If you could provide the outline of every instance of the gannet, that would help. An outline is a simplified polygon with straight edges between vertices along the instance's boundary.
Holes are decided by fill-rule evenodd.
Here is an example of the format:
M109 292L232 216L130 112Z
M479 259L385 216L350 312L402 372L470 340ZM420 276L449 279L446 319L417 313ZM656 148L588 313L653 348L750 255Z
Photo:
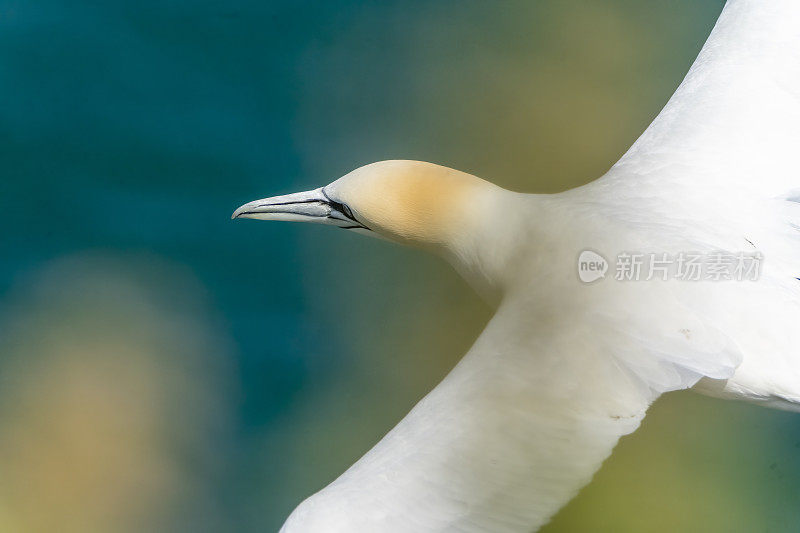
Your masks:
M472 175L429 163L399 160L368 164L319 189L254 201L237 208L232 218L315 222L424 248L443 257L497 310L476 342L445 379L372 449L332 483L300 504L284 524L282 532L521 532L539 529L588 482L619 440L639 426L649 405L664 392L690 388L711 395L797 410L800 397L800 5L796 0L729 0L687 76L651 125L606 175L582 187L552 195L514 193ZM680 279L675 272L632 278L614 271L638 255L675 258L690 253L708 256L740 253L761 260L757 278ZM596 279L581 279L580 268L594 269Z

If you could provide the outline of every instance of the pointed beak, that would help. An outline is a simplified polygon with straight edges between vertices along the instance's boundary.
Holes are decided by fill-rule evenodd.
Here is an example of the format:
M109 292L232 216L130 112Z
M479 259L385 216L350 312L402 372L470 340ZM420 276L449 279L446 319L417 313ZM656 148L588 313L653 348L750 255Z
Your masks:
M325 192L323 187L315 190L301 192L261 199L242 205L233 212L231 219L246 218L269 220L310 222L334 225L348 229L357 228L369 229L356 219L349 208L341 203L334 201Z
M247 203L236 209L232 215L232 219L241 218L250 218L264 220L279 220L320 222L314 219L326 218L330 213L331 209L321 191L321 189L307 191L262 199Z

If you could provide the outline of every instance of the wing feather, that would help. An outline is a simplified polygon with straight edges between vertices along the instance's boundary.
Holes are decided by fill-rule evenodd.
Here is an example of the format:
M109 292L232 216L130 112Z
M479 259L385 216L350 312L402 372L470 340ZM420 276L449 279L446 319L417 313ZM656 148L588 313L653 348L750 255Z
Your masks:
M800 3L795 0L730 0L725 6L715 27L687 75L665 107L644 133L604 178L608 181L622 180L629 186L652 188L662 194L674 191L720 196L748 194L764 198L788 197L800 187Z
M702 387L716 394L771 402L775 400L800 401L800 335L794 325L800 323L800 174L800 2L793 0L729 0L710 36L682 83L651 125L606 175L578 192L593 201L595 210L622 224L650 234L644 238L659 247L653 252L672 250L710 252L714 250L760 252L764 258L760 280L751 286L732 286L715 290L713 296L701 301L692 294L706 293L695 287L682 291L688 307L707 321L713 321L741 350L744 360L732 379Z
M641 339L631 331L613 332L607 329L613 317L591 310L588 320L571 320L563 314L548 320L537 303L525 298L505 301L477 341L453 371L368 453L330 485L301 504L286 523L282 532L307 531L345 532L358 531L405 532L528 532L542 525L586 484L611 452L620 437L637 429L649 405L662 391L692 386L705 371L727 376L733 367L719 364L719 354L699 354L690 360L670 360L668 343L644 355ZM698 350L710 347L698 339ZM685 325L681 312L673 315Z

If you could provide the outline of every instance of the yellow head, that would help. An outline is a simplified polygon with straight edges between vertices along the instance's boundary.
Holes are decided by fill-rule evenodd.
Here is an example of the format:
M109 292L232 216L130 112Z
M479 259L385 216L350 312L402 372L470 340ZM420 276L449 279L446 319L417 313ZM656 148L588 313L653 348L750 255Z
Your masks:
M392 240L419 245L449 245L469 228L470 214L479 210L484 197L482 193L499 188L479 178L459 171L425 162L401 160L393 160L370 164L355 170L326 186L315 190L263 199L243 205L234 212L233 218L253 218L267 220L291 220L321 223L369 234L375 234Z

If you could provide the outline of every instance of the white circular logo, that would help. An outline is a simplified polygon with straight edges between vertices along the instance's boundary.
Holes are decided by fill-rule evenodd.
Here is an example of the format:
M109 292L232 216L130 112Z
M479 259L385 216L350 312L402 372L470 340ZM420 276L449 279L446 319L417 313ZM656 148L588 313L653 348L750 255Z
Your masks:
M608 262L602 255L590 250L583 250L578 257L578 275L580 280L585 283L590 283L605 277L608 267Z

